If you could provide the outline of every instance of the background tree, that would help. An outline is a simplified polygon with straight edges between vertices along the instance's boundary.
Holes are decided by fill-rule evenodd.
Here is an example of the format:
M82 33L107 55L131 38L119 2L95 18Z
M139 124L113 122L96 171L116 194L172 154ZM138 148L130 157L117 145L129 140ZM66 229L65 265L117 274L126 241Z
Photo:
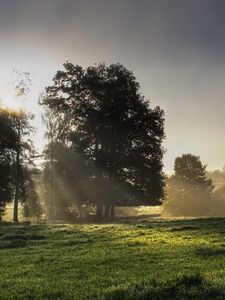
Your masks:
M15 133L15 137L16 145L14 153L15 153L14 158L14 196L13 219L15 223L18 223L18 209L19 201L25 199L26 191L25 192L26 181L25 176L26 170L29 164L33 164L33 159L31 159L32 155L34 158L34 149L33 144L30 138L34 130L33 126L31 124L31 120L35 117L30 113L26 112L23 107L23 103L27 96L30 91L32 74L31 72L14 69L13 72L15 77L12 83L17 99L21 104L21 108L13 113L13 128Z
M207 171L206 176L207 174L207 178L210 178L215 186L216 188L223 187L225 184L225 165L222 169L222 170Z
M212 215L215 216L225 216L225 167L223 167L222 170L218 170L210 171L207 172L207 177L211 179L215 187L213 193L212 198L213 206Z
M34 155L32 142L30 138L31 134L34 130L30 122L33 117L31 114L26 112L23 108L23 102L30 88L30 73L14 70L14 74L16 75L16 79L12 83L14 89L17 97L21 97L17 101L21 101L21 108L17 110L12 110L0 108L0 165L1 177L0 181L2 182L0 190L1 195L1 199L5 198L4 203L12 200L12 196L14 196L13 218L14 222L18 223L18 209L19 201L23 201L25 199L27 184L28 180L24 174L28 174L29 167L33 162L31 158Z
M44 154L45 156L44 173L44 177L43 175L44 182L45 198L48 199L46 210L48 219L53 219L56 217L56 213L54 197L54 152L55 154L54 148L58 139L59 130L58 129L58 124L57 120L54 120L54 116L52 113L51 109L46 109L44 114L42 115L42 119L45 125L47 130L45 134L45 136L48 140L49 141L45 148Z
M40 169L36 168L26 168L24 171L24 202L23 213L25 217L26 218L30 218L37 219L41 218L42 214L42 207L40 201L40 197L39 193L41 182L42 175L42 171Z
M191 154L185 154L175 159L174 168L174 174L168 179L167 186L167 197L164 203L162 212L173 216L204 216L211 215L212 211L212 192L214 187L211 180L206 178L206 166L202 165L200 158Z
M24 211L26 217L33 216L37 217L41 215L40 207L36 193L36 187L34 183L34 176L32 168L34 157L34 151L31 140L29 139L30 135L33 131L33 128L30 124L31 115L21 110L16 111L7 109L0 107L0 219L1 221L1 216L5 209L7 203L11 203L14 196L13 217L15 222L18 222L18 210L19 202L25 204Z
M46 95L41 102L51 110L55 118L63 119L65 126L61 140L74 156L78 156L82 165L79 171L85 169L85 176L75 177L79 183L74 185L82 188L82 202L91 204L97 207L97 215L101 220L103 213L106 221L109 216L113 217L115 205L157 205L163 197L164 178L162 171L162 162L163 150L161 144L164 137L164 112L158 107L151 109L148 102L140 93L140 86L133 74L120 64L113 64L109 66L102 64L85 69L66 62L64 71L59 71L54 78L54 84L46 89Z
M12 112L4 108L0 107L0 222L4 212L6 204L10 202L12 197L12 190L11 186L12 174L11 174L13 162L12 157L12 152L15 151L16 146L16 142L15 133L12 125Z
M14 161L14 174L12 184L13 182L14 196L13 217L13 221L18 224L18 209L19 201L23 202L24 197L25 193L25 182L26 182L25 178L24 173L27 167L33 163L33 159L30 157L34 156L34 150L32 142L29 137L34 130L29 121L33 118L33 115L21 110L15 112L12 116L12 124L15 135L15 149L13 153Z
M71 218L71 207L74 205L78 206L78 210L81 204L77 196L78 195L81 183L79 180L84 170L84 166L81 167L82 161L81 157L78 157L78 154L73 152L73 149L67 145L64 136L66 125L63 118L55 116L50 109L46 109L43 119L47 129L46 134L48 141L44 151L45 158L44 169L44 181L45 199L47 199L45 207L49 219L54 219ZM76 185L76 194L74 189Z

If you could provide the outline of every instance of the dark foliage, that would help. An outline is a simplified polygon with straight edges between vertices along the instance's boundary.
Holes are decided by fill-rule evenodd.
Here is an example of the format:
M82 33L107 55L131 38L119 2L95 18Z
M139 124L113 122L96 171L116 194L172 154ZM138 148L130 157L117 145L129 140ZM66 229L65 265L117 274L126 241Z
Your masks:
M61 143L66 148L60 159L54 148L55 155L54 159L58 164L58 169L66 181L71 183L78 193L80 202L97 206L97 215L101 218L103 211L106 219L114 214L114 206L125 205L158 205L163 196L164 177L162 171L162 162L163 150L161 144L164 137L164 112L158 107L151 109L148 103L140 93L140 86L133 74L120 64L113 64L109 66L102 64L85 69L66 62L64 71L59 71L54 78L54 84L46 89L46 94L41 103L50 109L55 121L60 129L57 142ZM67 164L64 157L66 156Z
M13 129L13 118L11 112L3 108L0 108L0 219L1 221L1 216L4 211L6 205L11 199L11 191L12 193L11 184L11 179L12 159L12 153L15 149L16 145L15 144L15 132Z

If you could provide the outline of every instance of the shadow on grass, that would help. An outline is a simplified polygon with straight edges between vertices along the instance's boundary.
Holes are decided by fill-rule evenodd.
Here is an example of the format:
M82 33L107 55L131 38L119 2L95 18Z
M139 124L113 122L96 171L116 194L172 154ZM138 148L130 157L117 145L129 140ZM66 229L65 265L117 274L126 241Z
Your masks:
M170 228L172 229L170 231L174 232L179 231L184 231L193 230L197 230L201 229L201 228L197 226L191 225L187 226L189 225L186 225L182 226Z
M0 249L4 249L19 248L28 246L30 244L35 241L41 241L47 238L44 234L41 234L41 231L45 229L40 227L34 226L8 226L6 227L1 227L0 238Z
M47 226L49 225L35 225L23 226L19 225L17 226L11 225L13 226L0 226L0 249L7 249L27 247L32 246L32 247L37 246L43 245L51 247L54 245L56 247L81 246L85 246L93 242L92 238L91 233L86 233L82 231L82 227L78 226L68 229L65 228L66 225L60 226L62 225Z
M207 247L203 248L204 247L196 249L196 255L204 258L217 256L220 255L225 255L225 248L217 248Z
M163 283L155 282L136 285L131 286L124 288L120 288L109 293L105 298L105 300L121 300L119 299L128 300L142 300L165 299L169 300L192 299L224 299L225 295L225 291L221 288L213 286L208 282L200 275L192 275L188 276L178 277L176 281Z
M6 249L19 248L26 247L27 245L25 241L23 240L17 239L15 240L9 241L2 243L0 243L0 249Z

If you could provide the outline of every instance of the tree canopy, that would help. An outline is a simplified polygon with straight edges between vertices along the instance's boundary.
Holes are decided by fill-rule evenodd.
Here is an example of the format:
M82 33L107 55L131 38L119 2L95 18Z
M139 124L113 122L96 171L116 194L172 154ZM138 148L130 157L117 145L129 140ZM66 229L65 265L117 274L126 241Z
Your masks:
M190 154L184 154L180 157L175 158L174 168L174 172L175 172L174 176L178 179L184 182L189 184L193 184L195 186L204 186L207 188L211 188L211 184L212 184L210 179L207 179L206 172L206 166L203 165L200 159L200 157Z

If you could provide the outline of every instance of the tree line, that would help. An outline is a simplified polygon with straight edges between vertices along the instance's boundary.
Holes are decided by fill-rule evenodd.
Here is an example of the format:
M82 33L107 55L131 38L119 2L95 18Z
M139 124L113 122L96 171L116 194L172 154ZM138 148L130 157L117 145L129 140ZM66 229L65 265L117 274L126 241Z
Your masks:
M185 201L191 196L191 191L200 198L206 198L210 196L213 189L212 182L206 178L206 168L201 163L199 158L188 154L176 159L175 164L175 174L168 179L163 172L163 155L165 151L162 144L165 137L164 128L164 111L159 107L151 108L150 103L140 92L140 86L133 73L120 64L107 65L103 63L85 68L66 62L64 66L64 70L58 71L53 79L53 84L47 87L39 102L44 109L43 119L46 129L47 142L43 153L44 163L40 169L34 168L35 154L30 137L33 130L30 121L33 117L23 110L13 111L0 107L0 218L4 212L7 203L14 203L13 221L18 223L18 203L23 203L24 212L26 216L44 217L53 220L89 217L99 221L108 221L114 219L115 207L121 206L160 205L166 197L164 208L173 207L174 200Z

